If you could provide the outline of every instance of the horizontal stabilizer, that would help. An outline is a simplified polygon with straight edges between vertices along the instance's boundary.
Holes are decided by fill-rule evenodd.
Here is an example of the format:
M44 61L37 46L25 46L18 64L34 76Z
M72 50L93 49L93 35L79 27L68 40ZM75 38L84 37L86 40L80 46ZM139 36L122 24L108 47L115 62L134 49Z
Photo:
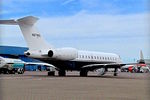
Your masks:
M14 20L0 20L0 24L13 25L18 25L18 23Z
M39 19L37 17L31 16L26 16L28 17L21 18L17 20L0 20L0 24L13 25L18 25L20 23L28 25L33 25L35 23L37 23L35 22Z

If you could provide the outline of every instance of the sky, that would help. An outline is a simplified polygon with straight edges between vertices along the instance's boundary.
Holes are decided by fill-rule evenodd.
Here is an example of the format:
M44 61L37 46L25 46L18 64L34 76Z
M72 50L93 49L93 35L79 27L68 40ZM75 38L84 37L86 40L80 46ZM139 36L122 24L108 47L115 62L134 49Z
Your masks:
M116 53L120 55L124 62L131 62L136 61L139 57L140 50L142 50L145 58L150 58L150 1L148 0L1 0L0 7L0 12L1 10L0 17L2 19L15 19L20 18L26 16L35 16L39 18L39 21L35 24L41 34L47 42L51 44L55 47L74 47L80 50L86 50L95 51ZM18 26L0 25L0 41L1 45L18 46L25 47L27 46L22 34Z

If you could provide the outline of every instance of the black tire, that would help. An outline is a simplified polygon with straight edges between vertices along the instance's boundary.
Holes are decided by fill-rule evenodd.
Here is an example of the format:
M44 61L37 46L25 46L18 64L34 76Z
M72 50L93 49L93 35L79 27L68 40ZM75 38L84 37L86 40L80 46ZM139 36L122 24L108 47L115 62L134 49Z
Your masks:
M3 72L5 74L9 74L8 70L6 69L4 69Z
M88 73L89 72L85 70L81 70L80 73L81 78L82 77L86 77Z
M66 76L66 71L64 70L59 70L58 75L61 76Z
M118 73L114 73L114 76L118 76Z
M49 71L48 74L48 76L55 76L55 71Z
M24 73L24 69L22 68L20 69L20 71L18 71L18 74L23 74ZM18 69L19 70L19 69Z
M10 70L9 73L10 74L15 74L15 71L14 70Z
M3 74L4 72L2 68L0 71L0 74Z

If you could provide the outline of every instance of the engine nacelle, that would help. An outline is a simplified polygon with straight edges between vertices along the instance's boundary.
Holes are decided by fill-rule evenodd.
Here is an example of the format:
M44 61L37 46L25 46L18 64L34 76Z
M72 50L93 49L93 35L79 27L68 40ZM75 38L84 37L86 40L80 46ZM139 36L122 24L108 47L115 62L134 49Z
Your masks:
M28 51L24 52L24 56L25 55L32 58L41 58L48 59L49 57L47 55L48 50L26 50Z
M74 48L60 48L56 49L53 49L48 51L48 57L53 58L51 59L64 60L72 60L76 58L78 53L76 49Z

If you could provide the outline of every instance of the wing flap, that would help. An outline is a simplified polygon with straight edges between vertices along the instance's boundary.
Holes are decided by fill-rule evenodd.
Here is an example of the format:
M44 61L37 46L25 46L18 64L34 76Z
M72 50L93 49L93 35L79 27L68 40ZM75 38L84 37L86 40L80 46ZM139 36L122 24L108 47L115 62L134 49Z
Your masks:
M85 69L91 71L101 68L119 68L127 64L112 63L110 64L92 64L83 66L82 69Z

